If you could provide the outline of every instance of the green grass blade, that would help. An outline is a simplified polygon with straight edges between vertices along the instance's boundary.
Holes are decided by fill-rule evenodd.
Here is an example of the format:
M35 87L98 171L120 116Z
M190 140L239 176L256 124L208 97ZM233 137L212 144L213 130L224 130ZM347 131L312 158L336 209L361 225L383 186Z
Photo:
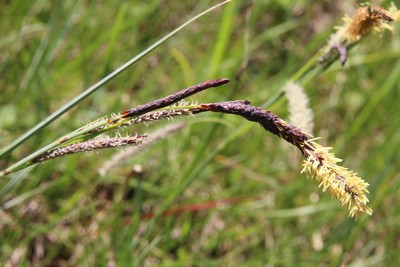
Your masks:
M371 97L369 101L366 105L361 111L360 113L350 126L350 127L345 136L346 137L341 145L345 144L348 140L354 136L359 132L362 131L363 124L367 122L372 114L376 109L378 105L383 101L381 100L391 94L392 90L396 90L398 87L398 78L400 75L400 60L398 60L392 71L385 82L382 86L373 97Z
M222 23L218 33L217 42L215 46L213 55L210 66L210 72L209 76L214 77L218 71L221 62L226 52L230 38L233 28L233 24L235 16L236 9L234 3L233 5L234 1L225 11L223 15Z

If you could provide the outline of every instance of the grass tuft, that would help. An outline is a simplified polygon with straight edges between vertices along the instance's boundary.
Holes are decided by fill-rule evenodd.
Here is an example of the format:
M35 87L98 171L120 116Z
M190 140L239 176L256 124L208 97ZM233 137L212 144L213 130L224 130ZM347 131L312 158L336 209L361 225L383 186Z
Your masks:
M0 264L7 266L116 266L220 266L233 265L262 266L266 265L393 266L398 265L399 177L400 118L398 107L400 87L399 12L395 3L363 3L354 7L343 1L330 2L250 1L155 1L123 3L112 1L2 1L0 8L0 170L8 169L19 162L12 171L0 177ZM252 120L256 117L206 112L204 108L236 99L250 99L256 109L273 111L276 124L263 124L277 136L263 133ZM63 148L114 141L146 136L142 145L90 153L79 153L32 165L34 158ZM172 106L161 101L157 107L142 104L168 96L199 81L215 79L216 75L230 78L231 82L218 89L204 91ZM317 142L306 133L278 119L297 114L306 125L314 124L313 134L322 138ZM318 184L306 179L301 166L280 143L278 136L299 148L305 158L304 169ZM288 83L303 87L304 100L292 93L289 108L301 104L302 109L288 110L285 88ZM347 169L340 166L332 151L344 158ZM349 215L374 214L350 219L341 204L349 208ZM314 119L305 110L306 98Z

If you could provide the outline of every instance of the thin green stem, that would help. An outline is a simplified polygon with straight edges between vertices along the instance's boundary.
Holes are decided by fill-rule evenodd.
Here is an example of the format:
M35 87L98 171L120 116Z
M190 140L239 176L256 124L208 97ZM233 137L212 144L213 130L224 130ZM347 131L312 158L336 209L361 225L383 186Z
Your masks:
M317 52L312 58L308 60L308 62L293 75L292 76L290 79L290 81L295 82L299 80L307 73L314 68L317 63L318 63L318 59L320 56L320 52Z

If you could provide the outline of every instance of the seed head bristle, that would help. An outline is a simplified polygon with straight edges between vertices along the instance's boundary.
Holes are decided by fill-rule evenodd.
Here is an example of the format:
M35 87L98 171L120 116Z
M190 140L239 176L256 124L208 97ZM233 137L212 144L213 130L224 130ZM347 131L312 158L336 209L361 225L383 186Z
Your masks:
M313 141L309 141L304 148L306 158L303 164L303 170L308 176L313 178L318 182L320 187L331 195L338 199L342 206L347 206L350 217L356 217L364 213L372 215L372 210L367 206L368 200L365 194L370 192L366 189L369 185L355 173L342 166L336 164L343 161L328 151L332 148L323 147Z

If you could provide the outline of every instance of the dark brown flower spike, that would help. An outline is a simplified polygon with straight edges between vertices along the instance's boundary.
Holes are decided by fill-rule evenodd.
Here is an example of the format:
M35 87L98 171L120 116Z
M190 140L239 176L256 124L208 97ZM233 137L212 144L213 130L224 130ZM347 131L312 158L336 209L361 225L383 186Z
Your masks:
M131 117L141 115L151 111L165 107L173 104L181 100L199 92L212 87L216 87L220 86L229 82L229 79L225 78L219 79L211 80L198 84L189 87L170 95L154 101L145 104L131 109L123 112L121 114L123 118Z
M302 150L301 144L309 140L309 135L303 132L298 128L294 126L290 125L276 115L269 111L258 107L249 105L251 101L243 100L237 101L230 101L217 103L201 104L200 106L208 111L228 113L231 114L235 114L243 117L250 121L256 122L260 124L263 128L272 133L282 138Z
M329 149L318 144L308 135L295 126L290 125L271 112L255 106L249 106L250 102L246 100L240 100L238 101L232 101L217 103L201 104L200 108L208 111L225 113L239 115L251 121L259 123L266 130L278 136L299 148L305 158L303 166L303 172L306 172L308 176L313 177L319 184L322 189L338 199L341 204L348 207L350 216L357 216L363 213L371 215L373 211L367 206L368 200L365 194L368 193L367 188L369 184L357 176L357 174L343 167L337 165L341 160L337 158L331 153L329 153Z

